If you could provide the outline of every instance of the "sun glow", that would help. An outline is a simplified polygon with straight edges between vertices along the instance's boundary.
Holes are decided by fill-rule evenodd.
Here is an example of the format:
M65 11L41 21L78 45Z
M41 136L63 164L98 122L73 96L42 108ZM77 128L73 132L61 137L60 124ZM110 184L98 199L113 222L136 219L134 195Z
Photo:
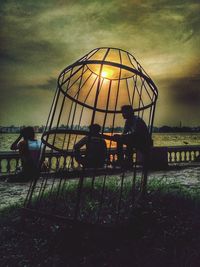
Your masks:
M103 66L95 64L88 64L88 69L95 75L97 75L106 80L115 80L121 78L119 79L129 78L133 77L133 73L130 71L123 69L119 69L121 68L110 65L103 64Z
M108 72L104 71L102 71L101 75L104 79L105 78L108 76Z
M111 79L114 73L114 71L110 68L106 66L104 66L101 73L101 77L106 78L108 78L109 79L110 77Z

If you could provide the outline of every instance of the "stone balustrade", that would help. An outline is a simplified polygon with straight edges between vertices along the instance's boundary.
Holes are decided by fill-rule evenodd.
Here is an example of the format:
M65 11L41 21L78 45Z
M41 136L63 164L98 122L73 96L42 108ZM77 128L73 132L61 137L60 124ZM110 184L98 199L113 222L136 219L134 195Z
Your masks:
M168 152L168 163L177 163L181 162L182 163L186 163L190 162L199 161L200 159L197 157L200 157L200 146L189 146L185 145L187 146L177 146L173 147L173 146L167 148Z
M18 152L12 151L8 151L10 152L4 151L6 152L0 152L0 173L1 175L6 174L10 174L15 173L18 168L20 168L21 164L21 160Z
M200 152L200 146L174 146L172 147L154 147L152 150L150 164L154 162L159 166L159 159L161 166L164 158L165 160L165 165L177 164L182 163L188 163L195 162L197 159L199 162ZM69 151L68 153L64 155L58 152L47 152L45 155L45 161L47 166L49 170L53 172L56 170L65 168L66 169L76 167L77 165L76 161L75 161L73 152ZM21 166L21 160L18 152L12 151L7 152L0 152L0 175L6 175L15 174ZM108 153L108 159L113 163L117 158L117 154L115 149L110 149Z
M77 163L74 158L74 154L73 151L70 151L64 155L62 153L58 152L46 152L45 155L44 166L42 167L45 172L45 168L52 172L59 169L68 169L73 168L78 166ZM14 151L10 151L8 152L0 152L0 175L7 175L16 174L19 169L20 171L21 165L21 161L19 153ZM108 152L108 157L111 162L114 162L117 158L116 150L110 149Z

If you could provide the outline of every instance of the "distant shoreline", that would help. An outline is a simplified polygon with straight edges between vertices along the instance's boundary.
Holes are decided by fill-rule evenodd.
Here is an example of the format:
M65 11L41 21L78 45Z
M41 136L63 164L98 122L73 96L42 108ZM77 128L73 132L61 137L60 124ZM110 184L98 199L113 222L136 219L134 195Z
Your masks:
M174 130L175 131L171 130L173 131L167 131L153 130L152 133L166 133L164 134L168 133L170 134L174 133L178 133L176 134L181 133L200 133L200 129L198 130L194 130L190 129L192 130L185 130L187 131L182 130L178 131ZM1 132L0 130L0 134L19 134L19 132L18 131L14 132ZM36 134L41 134L44 132L42 131L35 131ZM119 133L121 132L119 131L114 131L116 133L120 132Z
M172 126L164 125L160 127L154 126L152 128L152 132L155 133L200 133L200 126L193 126L195 127L187 126L178 125L180 126ZM1 126L0 124L0 133L4 133L9 134L13 133L15 134L20 133L21 129L25 127L23 126L17 126L13 125L7 126ZM109 132L119 133L123 132L123 128L125 128L121 126L117 126L113 129L110 127L105 127L104 130L105 133L111 133ZM36 125L31 127L35 128L34 129L35 133L43 133L46 127L44 125L38 126L40 125ZM74 125L73 128L75 130L79 130L88 131L88 125ZM63 124L59 126L58 129L72 129L65 125ZM54 129L55 127L51 128Z

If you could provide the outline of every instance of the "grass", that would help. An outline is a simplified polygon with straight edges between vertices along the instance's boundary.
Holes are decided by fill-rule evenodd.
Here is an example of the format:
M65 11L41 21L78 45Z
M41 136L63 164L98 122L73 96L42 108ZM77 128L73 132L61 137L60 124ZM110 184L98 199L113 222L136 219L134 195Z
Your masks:
M187 266L194 267L199 266L200 260L200 255L199 251L200 245L200 197L199 190L191 189L181 186L177 183L167 184L165 180L160 181L152 180L148 186L148 193L144 202L140 202L132 211L131 217L128 223L111 229L95 228L70 227L60 223L48 221L43 218L27 219L24 223L20 218L20 210L14 207L1 211L0 228L1 241L0 248L0 266L96 266L120 266L124 267L129 266ZM116 184L113 180L108 186L110 192ZM74 194L75 185L70 185L68 189ZM101 184L97 182L95 190L101 189ZM87 191L90 182L85 184L85 191Z
M114 223L117 218L118 220L121 216L121 220L125 218L127 219L127 213L130 213L130 206L132 206L132 186L131 181L128 176L124 181L122 194L120 191L121 183L121 178L115 176L107 178L104 186L104 176L99 177L95 177L95 180L93 184L91 178L84 179L84 181L79 192L79 184L76 179L76 181L69 181L63 186L61 186L62 190L58 191L58 185L54 185L53 190L49 189L45 190L41 200L38 203L37 198L37 194L32 202L35 209L39 208L42 212L52 213L52 206L55 214L60 216L64 216L68 218L74 218L74 214L76 213L76 209L79 196L80 196L80 202L77 216L78 220L92 223L97 222L103 224L108 223L106 224ZM120 195L121 193L120 213L118 208L119 206L119 201Z

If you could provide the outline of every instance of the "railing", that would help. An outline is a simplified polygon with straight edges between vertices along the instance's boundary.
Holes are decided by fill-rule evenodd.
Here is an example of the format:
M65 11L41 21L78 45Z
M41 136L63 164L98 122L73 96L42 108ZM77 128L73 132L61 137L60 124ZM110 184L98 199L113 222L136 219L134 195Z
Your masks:
M182 163L188 163L195 162L200 156L200 146L175 146L171 147L156 147L152 149L158 149L157 153L152 154L154 158L153 160L158 164L160 158L164 156L166 159L167 164ZM48 167L52 172L60 168L64 168L68 169L69 168L76 167L77 165L76 160L75 162L73 151L69 152L65 155L58 152L47 152L45 155L45 161ZM18 152L11 151L7 152L0 152L0 175L6 175L15 174L21 166L21 160ZM117 155L116 150L112 149L109 153L108 157L111 162L113 162L117 159Z
M167 148L168 152L168 163L188 163L193 162L196 160L200 160L198 157L200 157L200 146L179 146L173 147L173 146Z
M10 151L8 152L0 152L0 174L11 174L16 172L19 167L20 169L21 164L21 160L18 152Z
M48 170L49 171L54 172L55 170L64 169L68 169L76 167L78 167L78 165L74 157L74 155L73 151L69 151L69 152L63 155L62 153L58 152L47 152L45 153L45 157L43 169L47 168ZM8 151L10 152L0 152L0 176L4 175L8 175L15 174L21 169L21 165L22 165L20 156L18 152L12 151ZM109 150L108 155L109 161L113 162L117 159L117 155L116 150L111 149L113 150Z

